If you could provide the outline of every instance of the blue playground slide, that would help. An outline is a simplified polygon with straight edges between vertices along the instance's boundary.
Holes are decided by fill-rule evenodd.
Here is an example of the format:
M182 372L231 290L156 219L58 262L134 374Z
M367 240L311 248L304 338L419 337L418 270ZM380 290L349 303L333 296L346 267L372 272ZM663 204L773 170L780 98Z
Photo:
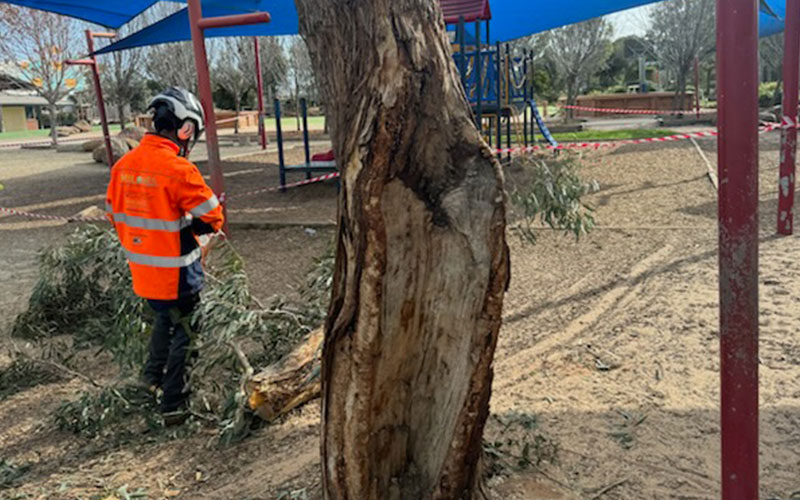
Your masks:
M531 98L528 100L528 104L530 107L538 127L540 131L548 143L552 146L556 147L559 145L546 126L539 112L535 99Z

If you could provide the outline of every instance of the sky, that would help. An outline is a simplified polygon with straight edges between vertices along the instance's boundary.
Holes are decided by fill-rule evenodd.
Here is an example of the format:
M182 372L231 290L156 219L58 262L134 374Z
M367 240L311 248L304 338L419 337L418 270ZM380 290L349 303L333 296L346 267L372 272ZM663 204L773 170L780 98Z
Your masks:
M648 10L652 6L643 6L612 14L607 17L614 27L614 38L632 35L638 35L643 36L647 30L648 26Z

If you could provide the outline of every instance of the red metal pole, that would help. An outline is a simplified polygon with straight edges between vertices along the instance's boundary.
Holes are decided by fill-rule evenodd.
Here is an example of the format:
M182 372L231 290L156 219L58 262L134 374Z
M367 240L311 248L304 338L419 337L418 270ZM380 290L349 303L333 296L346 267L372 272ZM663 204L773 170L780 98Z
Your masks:
M266 149L267 145L266 132L264 122L264 102L263 89L262 74L260 54L260 49L258 37L253 38L254 45L256 78L258 102L258 131L260 140L261 148Z
M696 121L700 119L700 102L699 91L700 93L699 84L699 58L695 56L694 65L694 72L695 94Z
M783 127L781 133L781 149L779 173L779 195L777 229L779 235L791 235L793 231L793 219L795 191L795 173L797 141L798 80L800 76L800 0L787 0L786 6L784 42L783 77Z
M215 28L266 23L270 22L270 15L266 12L254 12L256 13L241 14L225 16L221 16L208 18L199 18L197 23L200 30Z
M92 62L91 67L94 85L98 103L98 109L100 117L109 168L114 164L113 152L110 139L110 135L101 84L96 57L93 55L94 51L93 34L90 29L85 31L89 53L89 58Z
M720 313L722 500L757 500L759 488L758 449L758 121L757 93L758 71L758 51L757 0L716 0L718 86L719 102L718 131L719 192L718 196Z
M190 25L198 83L199 96L204 110L206 122L206 140L208 155L208 161L211 178L211 187L220 199L225 213L225 223L223 229L230 236L227 219L224 185L219 149L215 114L214 110L209 70L205 44L204 29L269 22L271 17L265 12L207 18L202 18L201 0L187 0Z
M216 119L214 109L204 34L199 24L202 19L201 0L188 0L188 10L198 85L199 97L204 110L206 123L205 128L206 141L210 174L210 183L213 190L220 199L225 213L225 224L223 228L226 234L229 234L227 219L226 205L224 197L224 179L222 171L218 142Z

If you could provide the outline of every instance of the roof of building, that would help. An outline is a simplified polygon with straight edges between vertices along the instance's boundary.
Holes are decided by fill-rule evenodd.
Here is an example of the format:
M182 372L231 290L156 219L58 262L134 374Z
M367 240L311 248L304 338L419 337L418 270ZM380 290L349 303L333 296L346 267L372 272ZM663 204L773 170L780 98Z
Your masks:
M47 99L33 92L27 91L3 90L5 91L0 91L0 106L44 106L48 105ZM56 103L61 106L72 105L73 103L68 97L64 97Z

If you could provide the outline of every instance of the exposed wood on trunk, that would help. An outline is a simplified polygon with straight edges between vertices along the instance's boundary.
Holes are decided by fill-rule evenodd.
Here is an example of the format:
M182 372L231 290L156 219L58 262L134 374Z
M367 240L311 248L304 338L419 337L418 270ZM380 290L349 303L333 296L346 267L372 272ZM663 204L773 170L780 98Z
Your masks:
M503 179L501 170L477 132L452 58L438 3L425 0L378 0L354 3L348 0L296 0L301 32L307 41L330 121L332 138L342 177L338 216L337 260L323 352L323 411L322 442L324 495L330 500L457 499L472 497L477 485L483 430L489 409L493 356L501 320L502 300L508 276Z
M247 390L250 408L266 421L270 421L315 398L320 396L320 379L319 375L323 335L323 329L319 328L310 334L304 342L278 363L270 366L256 375L247 385Z

